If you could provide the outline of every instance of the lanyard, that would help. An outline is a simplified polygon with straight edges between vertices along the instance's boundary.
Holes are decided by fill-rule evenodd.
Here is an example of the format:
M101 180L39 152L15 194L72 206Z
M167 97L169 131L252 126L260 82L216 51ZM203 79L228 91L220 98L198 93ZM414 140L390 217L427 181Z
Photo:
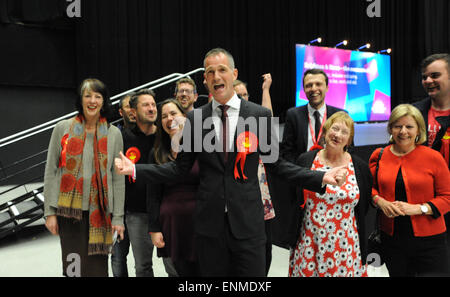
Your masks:
M309 129L310 127L311 136L313 144L313 147L317 147L319 145L318 143L322 135L323 127L326 120L326 108L324 114L322 121L317 139L315 138L315 134L311 124L311 121L309 113L308 112Z

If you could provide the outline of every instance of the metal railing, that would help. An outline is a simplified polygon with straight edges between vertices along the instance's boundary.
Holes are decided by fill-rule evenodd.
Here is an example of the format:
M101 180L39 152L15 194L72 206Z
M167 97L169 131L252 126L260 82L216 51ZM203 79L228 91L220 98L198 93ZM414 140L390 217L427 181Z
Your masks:
M53 128L59 121L75 116L78 112L76 111L71 113L67 114L55 119L20 132L9 136L2 139L0 139L0 148L43 132ZM177 73L173 73L162 78L156 80L123 92L114 96L110 98L111 104L114 105L119 103L121 97L128 93L145 88L151 89L155 89L168 84L174 82L183 77L188 77L193 74L204 70L204 68L198 68L196 69L184 74ZM152 85L155 86L148 87Z
M25 181L18 185L13 185L9 188L0 192L0 197L8 193L21 187L24 187L26 193L8 200L0 205L0 239L10 234L16 233L25 227L43 217L44 198L43 193L43 185L29 191L27 187L30 183L42 180L44 172ZM41 159L48 150L46 150L33 154L23 159L3 167L0 162L0 170L4 176L0 178L0 184L3 184L28 172L41 166L45 167L46 161ZM53 128L59 121L75 116L77 113L76 111L7 137L0 139L0 148L10 145ZM112 105L118 104L121 97L128 93L145 88L151 89L155 89L174 82L184 77L188 77L193 74L204 70L204 68L198 68L184 74L174 73L153 81L123 92L110 98ZM31 165L25 165L25 162L36 159ZM26 166L25 170L21 168L17 169L18 165ZM6 170L12 171L12 174L6 174Z

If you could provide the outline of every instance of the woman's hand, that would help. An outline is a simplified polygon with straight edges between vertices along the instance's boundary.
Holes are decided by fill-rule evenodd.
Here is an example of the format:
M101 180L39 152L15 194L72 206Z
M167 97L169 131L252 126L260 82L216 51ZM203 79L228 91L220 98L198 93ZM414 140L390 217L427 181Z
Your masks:
M390 218L394 218L398 216L404 216L405 214L403 210L395 203L397 202L390 202L381 197L379 197L378 201L377 199L377 204L386 216Z
M114 234L115 231L117 231L117 233L120 237L119 236L120 240L123 240L124 239L124 235L125 227L122 225L113 225L112 228L112 233Z
M166 245L165 244L163 237L163 234L160 232L152 232L151 234L150 232L152 242L154 246L156 246L158 248L162 248Z
M412 204L400 201L397 201L393 202L399 209L407 215L410 216L417 215L421 215L422 213L421 209L420 204Z
M56 215L51 215L46 218L46 220L45 225L47 229L51 232L51 234L55 235L59 235L59 231L57 219Z

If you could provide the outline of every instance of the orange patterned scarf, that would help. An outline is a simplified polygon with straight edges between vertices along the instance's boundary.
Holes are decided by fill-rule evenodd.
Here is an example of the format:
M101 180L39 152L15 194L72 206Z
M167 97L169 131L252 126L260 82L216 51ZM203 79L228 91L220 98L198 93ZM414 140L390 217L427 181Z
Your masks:
M93 148L94 152L94 165L95 171L91 179L90 185L89 204L89 238L88 255L104 254L107 255L112 244L112 229L110 216L107 213L108 198L107 177L107 142L108 124L105 118L100 118L95 131ZM57 215L69 218L74 218L81 221L82 215L83 185L82 160L86 134L84 118L80 115L72 119L66 143L63 151L66 155L61 157L65 164L62 170L61 184L58 205Z

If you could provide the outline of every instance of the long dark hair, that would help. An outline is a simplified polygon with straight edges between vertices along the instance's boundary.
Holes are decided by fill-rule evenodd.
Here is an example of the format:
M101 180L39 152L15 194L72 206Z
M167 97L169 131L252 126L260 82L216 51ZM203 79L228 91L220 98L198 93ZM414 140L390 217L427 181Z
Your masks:
M161 164L166 163L172 160L171 153L171 139L169 135L164 130L162 126L162 109L164 105L171 103L175 105L184 116L186 115L180 103L176 99L170 98L165 100L158 104L157 110L158 114L156 122L157 129L155 137L154 150L154 156L156 164Z
M81 83L78 89L78 94L77 98L75 102L75 106L79 114L84 116L83 108L82 103L83 94L85 90L90 90L94 92L97 92L101 94L103 98L103 105L100 111L100 116L106 118L109 123L110 120L112 107L111 106L108 89L105 84L101 81L97 79L93 78L87 78Z

